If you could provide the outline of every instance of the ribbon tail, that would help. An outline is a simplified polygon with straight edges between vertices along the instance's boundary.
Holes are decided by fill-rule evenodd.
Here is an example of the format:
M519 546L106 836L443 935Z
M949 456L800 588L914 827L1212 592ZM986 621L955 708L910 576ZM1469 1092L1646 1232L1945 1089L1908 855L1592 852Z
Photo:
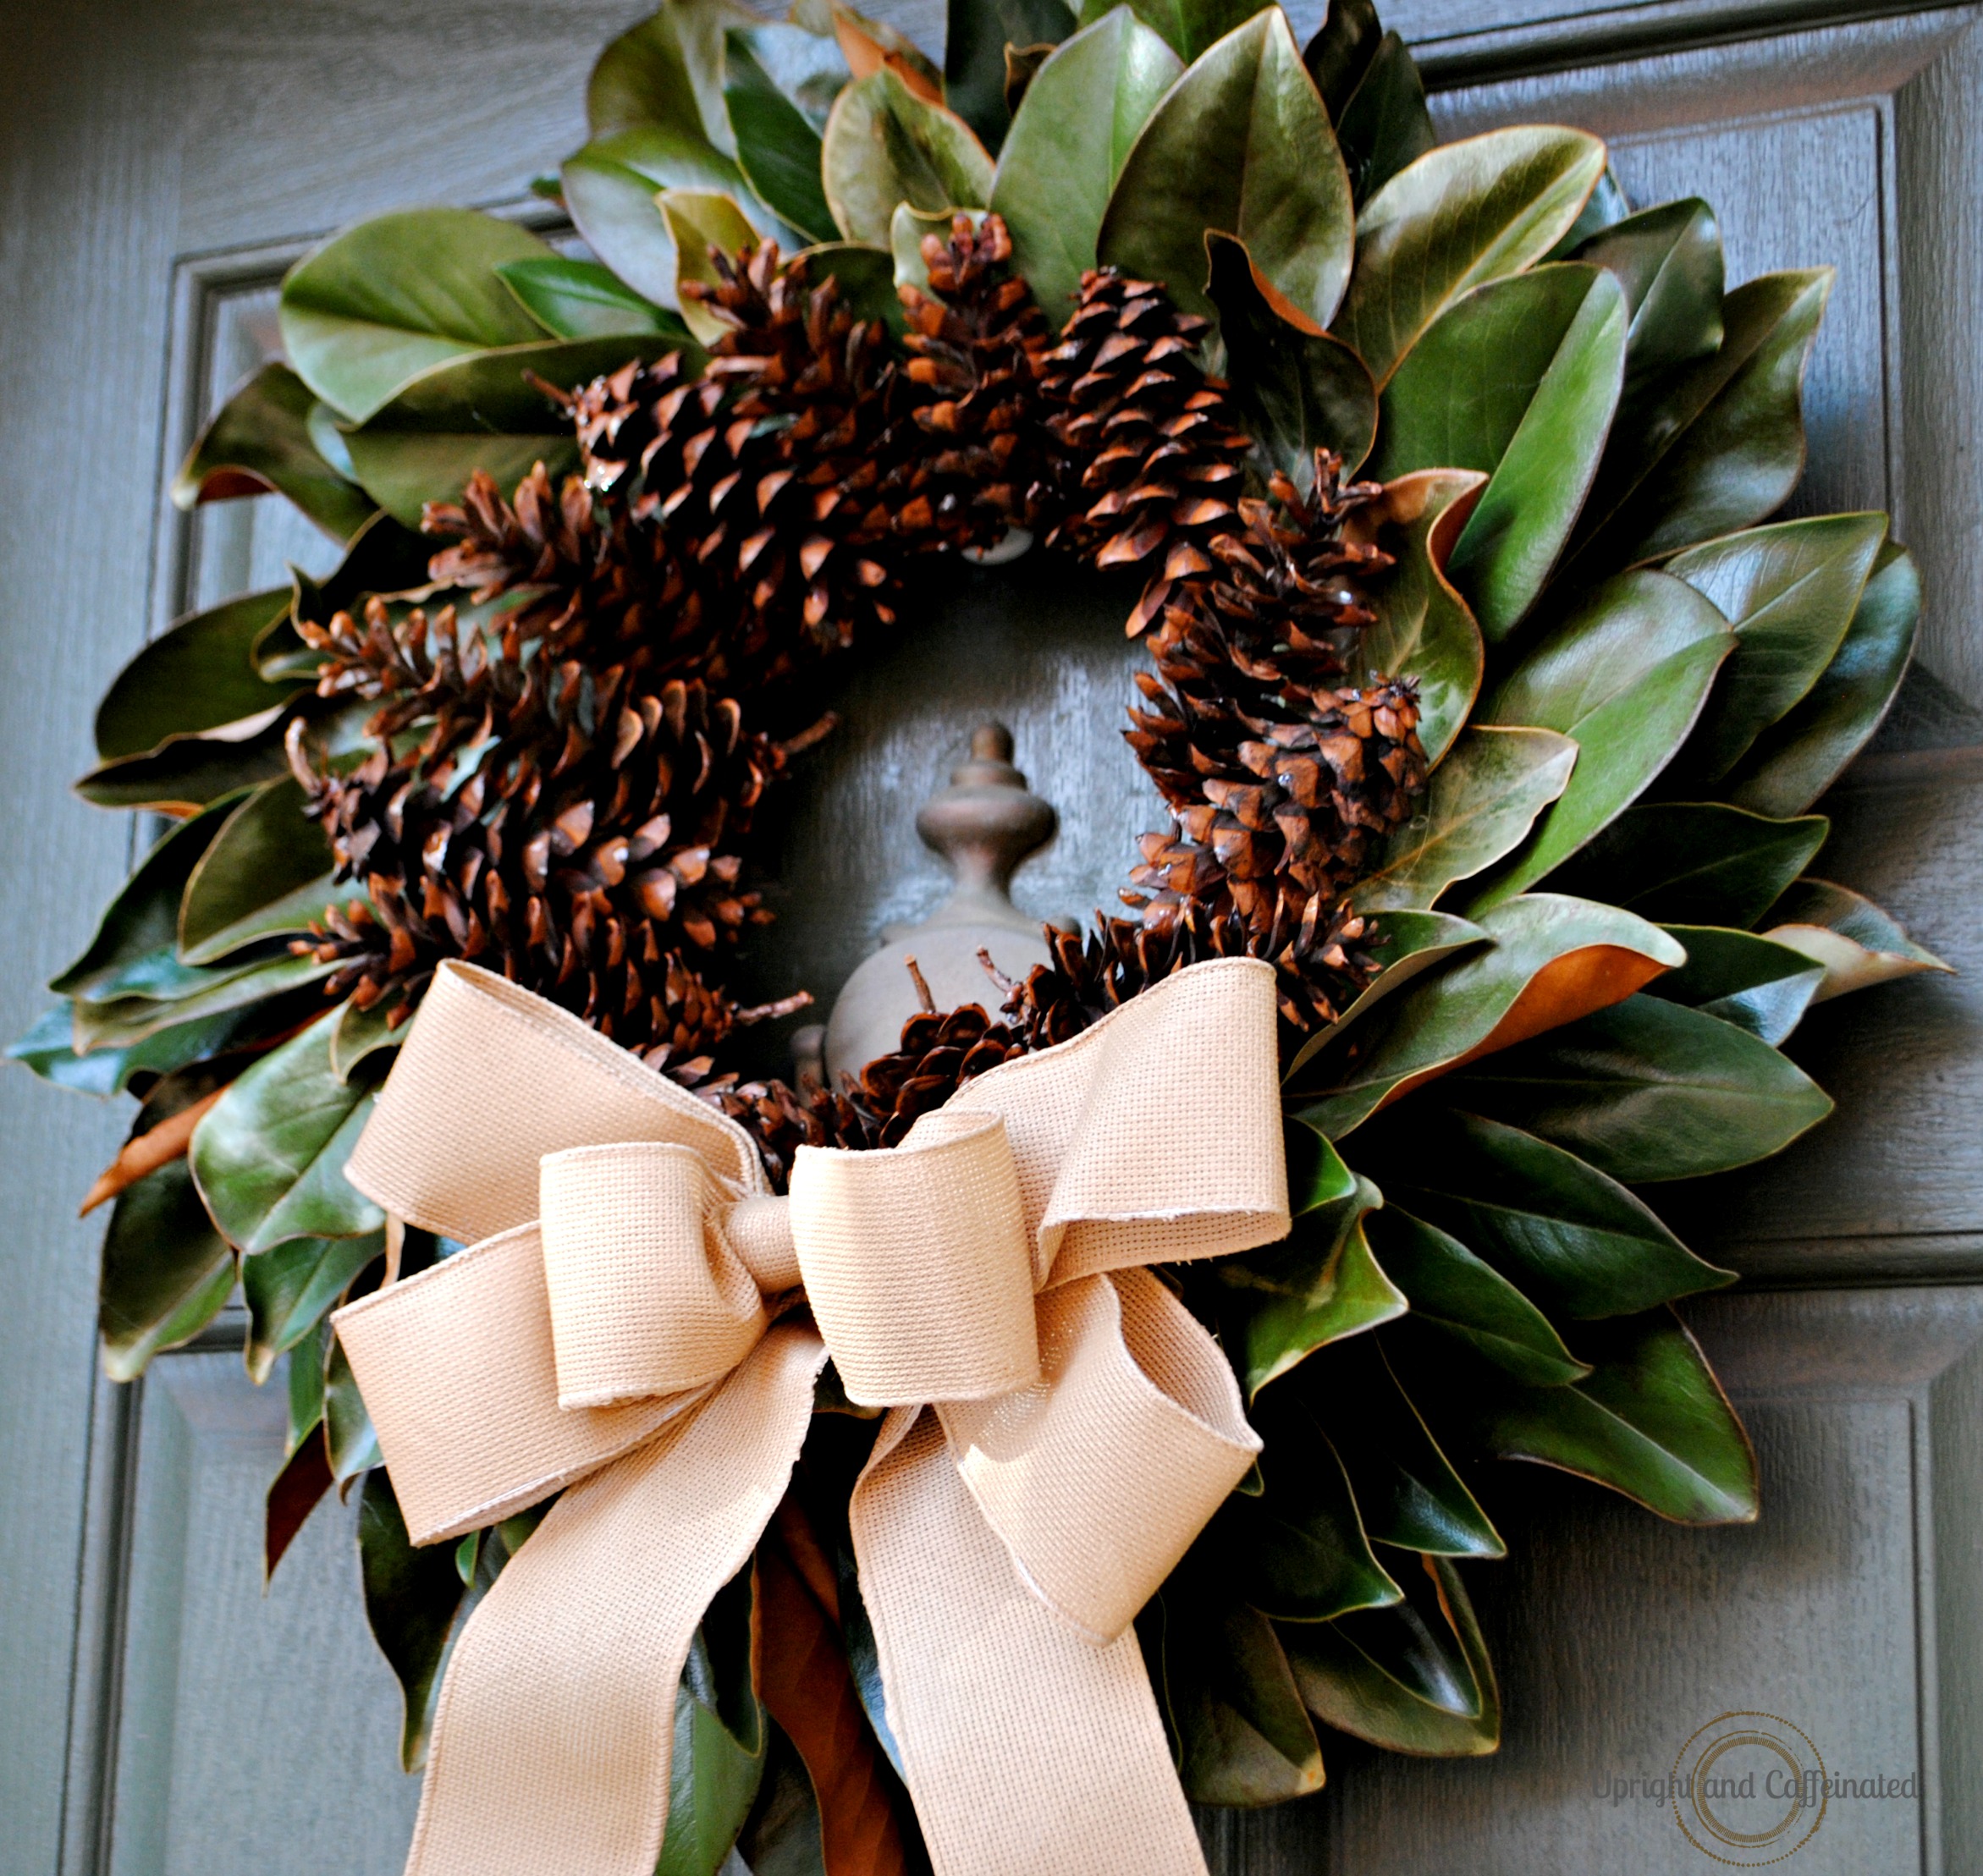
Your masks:
M653 1876L667 1818L676 1692L694 1631L714 1593L746 1562L785 1490L804 1438L825 1347L808 1329L775 1326L705 1404L567 1492L503 1572L462 1631L443 1686L407 1876Z
M893 1417L851 1501L852 1534L893 1728L937 1876L1205 1876L1205 1865L1133 1630L1098 1648L1048 1608L1025 1582L960 1477L936 1415L926 1412L890 1444L909 1413Z

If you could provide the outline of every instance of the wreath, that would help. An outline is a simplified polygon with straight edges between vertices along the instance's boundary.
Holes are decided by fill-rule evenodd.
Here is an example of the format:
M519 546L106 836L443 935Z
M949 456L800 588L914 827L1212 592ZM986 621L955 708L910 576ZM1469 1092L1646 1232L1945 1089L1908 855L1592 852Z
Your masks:
M587 92L592 140L544 184L584 245L452 208L383 215L319 246L284 282L281 362L240 386L201 435L174 487L180 506L279 492L344 547L338 568L184 619L131 662L102 702L86 800L169 820L16 1055L55 1083L141 1103L127 1144L88 1197L112 1206L101 1279L103 1366L124 1381L243 1296L252 1379L287 1369L289 1457L267 1493L267 1568L333 1488L355 1491L371 1626L405 1690L405 1764L422 1764L448 1655L546 1514L541 1501L461 1521L408 1517L350 1357L380 1304L460 1252L454 1212L343 1176L396 1059L442 1059L440 1001L523 993L542 1034L591 1072L636 1059L662 1106L748 1141L737 1192L783 1193L802 1148L890 1149L1085 1056L1077 1037L1134 1036L1183 1136L1247 1116L1181 987L1239 985L1274 1040L1282 1120L1233 1136L1286 1168L1289 1219L1227 1256L1154 1256L1154 1294L1217 1338L1246 1446L1134 1623L1142 1653L1182 1793L1209 1804L1269 1805L1320 1785L1322 1728L1415 1754L1492 1752L1501 1704L1461 1565L1503 1554L1481 1461L1523 1458L1606 1484L1667 1518L1705 1525L1757 1516L1752 1450L1674 1301L1732 1280L1682 1244L1648 1198L1778 1153L1832 1105L1781 1048L1812 1003L1939 965L1875 905L1808 871L1828 832L1811 807L1878 727L1910 659L1920 596L1881 514L1778 518L1802 473L1801 382L1832 278L1823 268L1726 285L1716 218L1699 200L1631 210L1591 135L1530 126L1437 145L1412 59L1363 0L1338 0L1304 51L1277 6L952 0L945 60L826 0L769 24L713 0L675 0L605 50ZM1109 578L1149 657L1125 734L1159 796L1118 916L1046 936L1052 961L906 1025L897 1049L831 1087L750 1076L738 1032L803 1007L809 987L752 1005L725 988L767 911L757 822L824 735L818 673L915 630L936 580L1031 551ZM899 1433L839 1358L814 1381L791 1484L694 1627L660 1746L664 1870L705 1872L803 1840L832 1872L919 1867L952 1870L1035 1866L934 1832L856 1560L857 1479ZM400 1135L511 1140L527 1088L473 1074L397 1097Z

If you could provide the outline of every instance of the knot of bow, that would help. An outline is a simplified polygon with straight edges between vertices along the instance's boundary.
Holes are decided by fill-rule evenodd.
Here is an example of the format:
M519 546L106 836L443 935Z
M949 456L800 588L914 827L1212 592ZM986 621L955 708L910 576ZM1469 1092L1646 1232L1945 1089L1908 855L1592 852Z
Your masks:
M339 1311L335 1320L415 1543L454 1538L565 1490L464 1626L439 1700L409 1876L650 1876L667 1819L675 1682L709 1598L747 1561L789 1481L828 1355L852 1401L889 1410L849 1509L857 1560L902 1765L938 1876L1026 1876L1050 1870L1191 1876L1204 1867L1131 1624L1259 1450L1219 1348L1146 1267L1271 1243L1288 1230L1270 966L1238 959L1192 966L1064 1044L980 1076L886 1152L799 1148L787 1197L774 1196L745 1131L561 1010L482 970L443 964L350 1160L347 1176L392 1214L471 1247ZM1179 1100L1176 1064L1193 1064L1193 1098Z

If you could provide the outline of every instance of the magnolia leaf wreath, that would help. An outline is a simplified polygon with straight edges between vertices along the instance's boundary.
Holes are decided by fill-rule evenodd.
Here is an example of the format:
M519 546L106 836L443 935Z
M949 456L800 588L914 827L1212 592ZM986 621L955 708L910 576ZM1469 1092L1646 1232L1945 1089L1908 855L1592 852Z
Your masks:
M282 289L284 348L207 425L174 487L181 505L279 492L344 547L339 568L188 617L139 654L102 702L86 799L169 819L18 1055L53 1082L141 1101L129 1142L89 1197L113 1202L102 1268L102 1361L125 1380L243 1294L253 1379L287 1365L289 1459L267 1493L268 1569L332 1488L355 1489L370 1621L405 1692L404 1763L421 1765L449 1648L546 1510L517 1505L446 1544L415 1546L331 1312L452 1257L457 1243L393 1215L343 1175L422 999L463 960L559 1007L750 1137L768 1191L783 1191L801 1147L889 1148L990 1069L1068 1041L1194 963L1245 958L1271 966L1292 1230L1269 1246L1167 1268L1166 1287L1218 1340L1263 1448L1135 1623L1180 1782L1193 1801L1263 1806L1321 1784L1320 1726L1415 1754L1492 1752L1500 1699L1460 1566L1503 1554L1479 1461L1523 1458L1603 1483L1670 1520L1716 1524L1757 1516L1753 1452L1674 1302L1732 1279L1686 1249L1644 1194L1776 1153L1831 1106L1780 1048L1813 1002L1942 965L1854 891L1806 873L1828 830L1810 808L1880 724L1912 652L1920 583L1879 513L1777 520L1804 462L1800 385L1832 278L1823 268L1727 285L1715 215L1695 199L1630 210L1593 135L1521 127L1437 145L1413 62L1363 0L1339 0L1304 51L1277 7L953 0L943 70L887 28L818 0L771 24L713 0L674 0L605 50L587 93L592 136L552 184L591 257L576 259L514 223L445 208L381 216L308 255ZM1126 733L1167 814L1110 916L978 1006L914 1017L894 1053L834 1088L741 1078L734 1032L808 1000L741 1007L724 975L768 914L753 879L752 827L766 795L804 783L820 666L912 632L933 569L1032 549L1111 575L1149 656ZM701 1615L676 1696L663 1869L704 1873L797 1842L829 1872L915 1868L923 1855L850 1530L850 1498L882 1423L828 1367L791 1482L746 1567ZM474 1117L510 1095L463 1084L452 1102Z

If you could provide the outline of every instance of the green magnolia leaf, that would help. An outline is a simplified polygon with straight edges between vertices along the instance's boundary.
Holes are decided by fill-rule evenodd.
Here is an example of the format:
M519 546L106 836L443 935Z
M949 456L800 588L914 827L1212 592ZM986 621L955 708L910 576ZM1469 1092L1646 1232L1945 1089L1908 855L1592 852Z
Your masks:
M1332 1349L1325 1358L1306 1364L1294 1384L1329 1435L1348 1473L1365 1532L1375 1541L1434 1554L1497 1557L1506 1554L1506 1546L1432 1436L1417 1409L1396 1380L1378 1338L1367 1336Z
M389 1021L392 1013L383 1002L361 1010L355 1000L348 1000L339 1010L330 1038L330 1057L333 1071L341 1081L349 1083L360 1064L383 1049L399 1047L408 1033L404 1021L395 1028Z
M1297 1116L1333 1141L1352 1131L1385 1102L1457 1063L1627 995L1653 976L1685 960L1683 949L1656 927L1616 908L1551 894L1529 894L1494 907L1477 921L1495 943L1391 998L1350 1035L1320 1052L1300 1077L1300 1091L1321 1091Z
M609 270L593 261L554 257L507 263L495 270L521 305L552 337L565 340L659 333L678 341L688 337L687 328L675 316L628 289Z
M348 1239L298 1238L288 1241L262 1254L244 1260L240 1278L251 1318L245 1353L249 1376L257 1385L267 1382L281 1354L295 1347L315 1329L361 1272L383 1252L383 1232Z
M841 91L825 129L822 159L824 190L836 227L847 239L886 246L894 210L901 201L926 211L984 206L994 180L991 158L962 118L917 95L894 69L884 66Z
M190 1164L213 1219L232 1243L251 1255L295 1236L351 1237L375 1232L383 1224L380 1208L347 1183L341 1170L371 1109L371 1093L340 1081L331 1063L330 1043L338 1014L333 1010L251 1066L201 1120L191 1142Z
M1762 916L1823 845L1831 823L1821 816L1776 822L1717 803L1655 803L1629 809L1552 877L1551 884L1574 894L1617 903L1659 922L1749 927Z
M1247 429L1268 466L1290 476L1305 496L1313 489L1316 451L1325 448L1341 458L1343 474L1352 475L1363 461L1376 432L1377 400L1369 372L1350 349L1298 318L1285 317L1275 304L1281 298L1256 270L1242 241L1215 231L1207 231L1210 297L1218 308L1226 377Z
M1667 765L1698 719L1716 674L1735 641L1721 614L1685 583L1652 570L1639 570L1616 576L1584 599L1487 693L1475 717L1483 724L1545 727L1574 738L1581 751L1567 785L1524 844L1462 908L1471 916L1546 877L1621 814Z
M1763 730L1779 720L1810 690L1841 647L1886 535L1888 518L1881 513L1809 518L1753 529L1693 549L1669 563L1666 570L1703 592L1730 621L1736 633L1737 646L1678 765L1710 782L1724 778Z
M192 870L179 906L178 942L180 955L191 964L212 963L251 940L268 935L267 921L255 921L272 905L309 887L317 916L336 893L328 882L329 851L322 828L302 815L306 796L293 775L263 785L234 808ZM277 930L300 930L307 918L277 926Z
M1441 1758L1493 1752L1501 1742L1499 1691L1477 1620L1454 1565L1440 1556L1422 1557L1423 1571L1405 1571L1406 1600L1391 1609L1352 1615L1335 1622L1278 1630L1297 1686L1308 1709L1326 1724L1387 1750Z
M99 1318L103 1373L112 1381L129 1382L142 1374L153 1355L193 1338L224 1306L234 1287L234 1268L233 1251L212 1228L183 1158L168 1163L128 1186L116 1200L104 1243L100 1280Z
M79 1001L74 1004L74 1048L79 1055L98 1049L126 1050L163 1032L281 999L285 1014L293 1010L289 993L320 982L335 966L284 954L230 962L226 967L190 971L170 997L129 996L102 1002ZM273 1024L243 1022L243 1032L270 1034Z
M549 256L553 251L534 235L510 222L460 209L423 209L378 216L336 237L296 263L283 283L279 316L284 351L310 390L354 422L362 422L388 403L401 387L436 366L482 349L523 344L538 337L537 327L493 271L504 262Z
M906 202L898 204L891 218L890 235L891 288L907 283L926 293L929 288L929 262L923 250L923 242L932 238L947 244L956 217L961 213L975 232L982 224L986 211L920 211ZM842 244L846 250L856 250L857 244ZM862 247L857 250L865 254L878 251Z
M609 43L592 69L587 91L587 124L595 137L649 127L699 135L724 154L735 154L723 94L724 36L729 29L759 25L753 14L724 0L665 0L657 12Z
M676 252L677 300L691 334L704 345L713 344L731 328L728 322L712 312L706 304L679 290L690 280L713 287L722 281L712 252L713 249L734 260L741 249L755 244L755 232L731 197L720 193L671 190L662 192L658 205Z
M1693 925L1670 925L1666 928L1688 949L1688 964L1648 985L1650 993L1695 1008L1754 1034L1773 1047L1780 1047L1795 1028L1824 979L1824 969L1798 951L1742 930Z
M1407 1111L1366 1145L1362 1154L1415 1215L1431 1220L1551 1312L1583 1320L1628 1314L1732 1282L1732 1274L1694 1257L1634 1194L1574 1155L1520 1130L1471 1113Z
M1499 1456L1537 1461L1607 1485L1668 1519L1696 1525L1753 1521L1760 1510L1754 1450L1695 1341L1668 1310L1586 1330L1581 1338L1596 1365L1589 1378L1567 1389L1482 1390L1466 1403L1484 1449Z
M1780 1151L1830 1112L1832 1103L1803 1072L1753 1034L1704 1013L1641 993L1455 1076L1443 1091L1448 1099L1554 1141L1617 1180L1634 1184L1702 1176L1753 1163Z
M1444 308L1473 287L1523 271L1544 256L1573 223L1605 168L1604 146L1585 133L1550 127L1521 127L1490 132L1431 150L1386 183L1363 207L1357 222L1355 270L1334 330L1364 359L1380 389Z
M368 892L361 879L339 881L327 871L285 892L218 931L198 948L183 953L187 963L201 966L220 964L273 938L300 938L322 923L331 907L354 907L368 901Z
M136 1075L166 1076L193 1063L280 1032L303 1017L290 999L272 998L178 1023L167 1023L124 1046L94 1048L79 1054L74 1047L75 1006L65 1001L44 1014L28 1034L8 1048L6 1053L52 1084L102 1097L124 1092ZM313 1010L315 995L304 992Z
M1043 64L1027 89L1000 155L989 203L1006 222L1013 245L1012 267L1031 286L1036 300L1056 326L1071 307L1083 271L1097 265L1097 243L1112 191L1136 138L1158 103L1184 71L1182 63L1159 34L1119 6L1069 39Z
M144 753L106 762L74 783L75 793L93 805L108 808L148 809L174 815L185 814L288 771L284 744L287 714L263 712L239 723L219 726L210 734L174 734Z
M1652 560L1761 520L1780 506L1794 487L1805 459L1800 394L1805 366L1834 278L1831 269L1764 275L1727 294L1721 305L1725 338L1716 354L1658 377L1619 409L1605 458L1574 540L1565 579L1589 580L1622 565Z
M289 592L275 590L250 594L181 619L143 649L119 674L98 707L95 726L96 754L107 762L155 751L168 739L255 721L280 708L298 693L295 683L267 683L257 674L250 655L259 635L289 611Z
M1484 667L1484 648L1475 618L1449 579L1447 562L1481 489L1481 477L1471 471L1436 470L1406 476L1385 486L1381 503L1373 505L1358 519L1402 531L1386 542L1396 559L1391 570L1371 580L1366 591L1376 619L1365 633L1358 654L1374 669L1411 673L1419 684L1419 739L1430 764L1441 762L1476 701Z
M340 1486L383 1462L374 1429L346 1355L333 1333L327 1359L324 1389L324 1420L327 1451L333 1478Z
M1765 935L1775 944L1793 949L1824 968L1824 978L1811 999L1815 1002L1923 971L1950 971L1948 965L1910 939L1897 920L1863 896L1822 879L1804 878L1791 887L1771 910L1772 924Z
M1595 233L1573 250L1573 259L1605 267L1617 276L1624 290L1631 316L1625 366L1627 385L1636 391L1653 377L1715 354L1723 340L1724 260L1717 224L1710 206L1696 198L1667 203L1628 216Z
M174 505L187 510L200 503L280 492L333 539L345 542L371 516L374 506L352 482L325 460L311 437L307 419L317 396L296 373L283 364L268 364L237 388L199 435L170 488Z
M1372 1245L1385 1271L1408 1298L1413 1321L1453 1337L1472 1351L1529 1385L1563 1385L1589 1373L1589 1366L1574 1358L1543 1313L1510 1281L1452 1236L1402 1212L1386 1207L1366 1221Z
M832 100L848 80L846 63L835 41L788 26L763 25L751 29L733 28L725 35L724 100L737 143L737 162L754 192L779 217L813 241L832 240L837 233L821 182L822 135Z
M1451 553L1448 576L1469 602L1489 641L1506 640L1534 605L1565 545L1596 472L1622 383L1627 327L1625 297L1614 276L1600 268L1558 263L1474 288L1440 314L1398 367L1383 392L1380 443L1370 471L1380 481L1436 465L1491 472Z
M680 349L700 362L697 349L657 335L532 343L479 354L438 367L409 384L348 440L355 468L368 491L400 522L417 527L426 502L455 500L473 470L483 469L507 491L542 460L554 481L577 461L570 421L526 374L566 390L636 358L650 360Z
M284 1380L289 1424L285 1444L285 1457L293 1455L309 1435L321 1430L323 1409L323 1377L331 1333L328 1321L320 1318L315 1325L306 1330L289 1352Z
M1608 163L1573 223L1544 259L1546 262L1583 258L1576 250L1589 239L1626 218L1631 212L1630 204L1617 177L1616 170Z
M1282 10L1269 6L1204 51L1158 105L1135 141L1112 193L1096 244L1100 260L1135 277L1161 281L1187 312L1217 316L1207 290L1206 234L1216 229L1244 241L1258 273L1297 316L1321 329L1335 313L1349 277L1355 226L1348 180L1321 100L1304 68Z
M1362 204L1381 186L1434 147L1436 140L1420 75L1408 50L1396 32L1386 32L1349 99L1340 110L1331 110L1331 118L1358 204Z
M1362 1227L1363 1214L1382 1201L1375 1188L1360 1180L1351 1196L1297 1217L1289 1237L1271 1246L1217 1262L1209 1270L1209 1282L1225 1348L1250 1400L1270 1382L1296 1367L1319 1348L1402 1314L1406 1300L1375 1263Z
M997 154L1012 118L1005 102L1005 48L1060 44L1076 30L1075 12L1062 0L949 0L945 50L945 89L947 103L972 128L989 151Z
M432 542L382 511L351 541L339 565L321 583L292 566L293 616L325 626L339 610L361 614L364 600L374 595L395 594L426 583ZM263 676L269 677L268 661L306 649L291 630L285 641L278 629L265 635L255 650ZM314 678L317 666L311 663L303 674Z
M1190 63L1262 10L1262 0L1128 0L1139 20L1160 34L1183 62ZM1078 23L1084 29L1105 15L1119 0L1083 0Z
M1270 1615L1297 1621L1322 1620L1352 1609L1396 1602L1402 1592L1372 1554L1347 1476L1335 1450L1305 1403L1286 1389L1274 1389L1253 1406L1249 1418L1267 1444L1258 1462L1264 1488L1257 1496L1236 1492L1220 1510L1204 1540L1222 1580L1248 1604Z
M1321 1753L1273 1627L1264 1616L1199 1576L1187 1582L1175 1575L1137 1620L1154 1685L1164 1709L1186 1796L1195 1802L1253 1807L1281 1802L1319 1788L1324 1776Z
M1367 72L1384 38L1384 30L1372 0L1330 0L1323 24L1303 50L1303 60L1333 121L1338 118Z
M1283 1081L1293 1081L1309 1060L1344 1029L1363 1016L1371 1007L1404 987L1423 972L1468 949L1490 942L1484 929L1449 915L1422 910L1387 910L1365 940L1364 948L1378 964L1378 971L1340 1017L1307 1040L1285 1070ZM1290 1127L1290 1137L1308 1130Z
M1551 729L1475 726L1464 729L1430 779L1427 794L1413 817L1390 835L1378 852L1373 868L1355 888L1354 904L1364 914L1432 905L1449 885L1477 875L1518 847L1543 810L1563 794L1579 755L1576 740Z
M898 337L906 330L906 315L895 290L896 263L892 251L863 244L834 242L802 250L810 281L816 284L832 278L855 316L884 323Z
M719 1593L691 1641L677 1695L667 1825L656 1876L714 1876L728 1857L756 1798L764 1769L768 1728L752 1679L752 1574L746 1569Z
M401 1765L410 1773L424 1766L432 1713L451 1631L465 1591L448 1546L413 1548L386 1472L380 1467L366 1473L360 1496L358 1547L367 1618L374 1640L400 1683L403 1698Z
M1920 575L1907 551L1889 542L1881 547L1840 648L1805 696L1774 724L1762 731L1721 783L1730 800L1738 806L1771 816L1798 815L1819 798L1873 734L1888 709L1912 656L1921 604Z

